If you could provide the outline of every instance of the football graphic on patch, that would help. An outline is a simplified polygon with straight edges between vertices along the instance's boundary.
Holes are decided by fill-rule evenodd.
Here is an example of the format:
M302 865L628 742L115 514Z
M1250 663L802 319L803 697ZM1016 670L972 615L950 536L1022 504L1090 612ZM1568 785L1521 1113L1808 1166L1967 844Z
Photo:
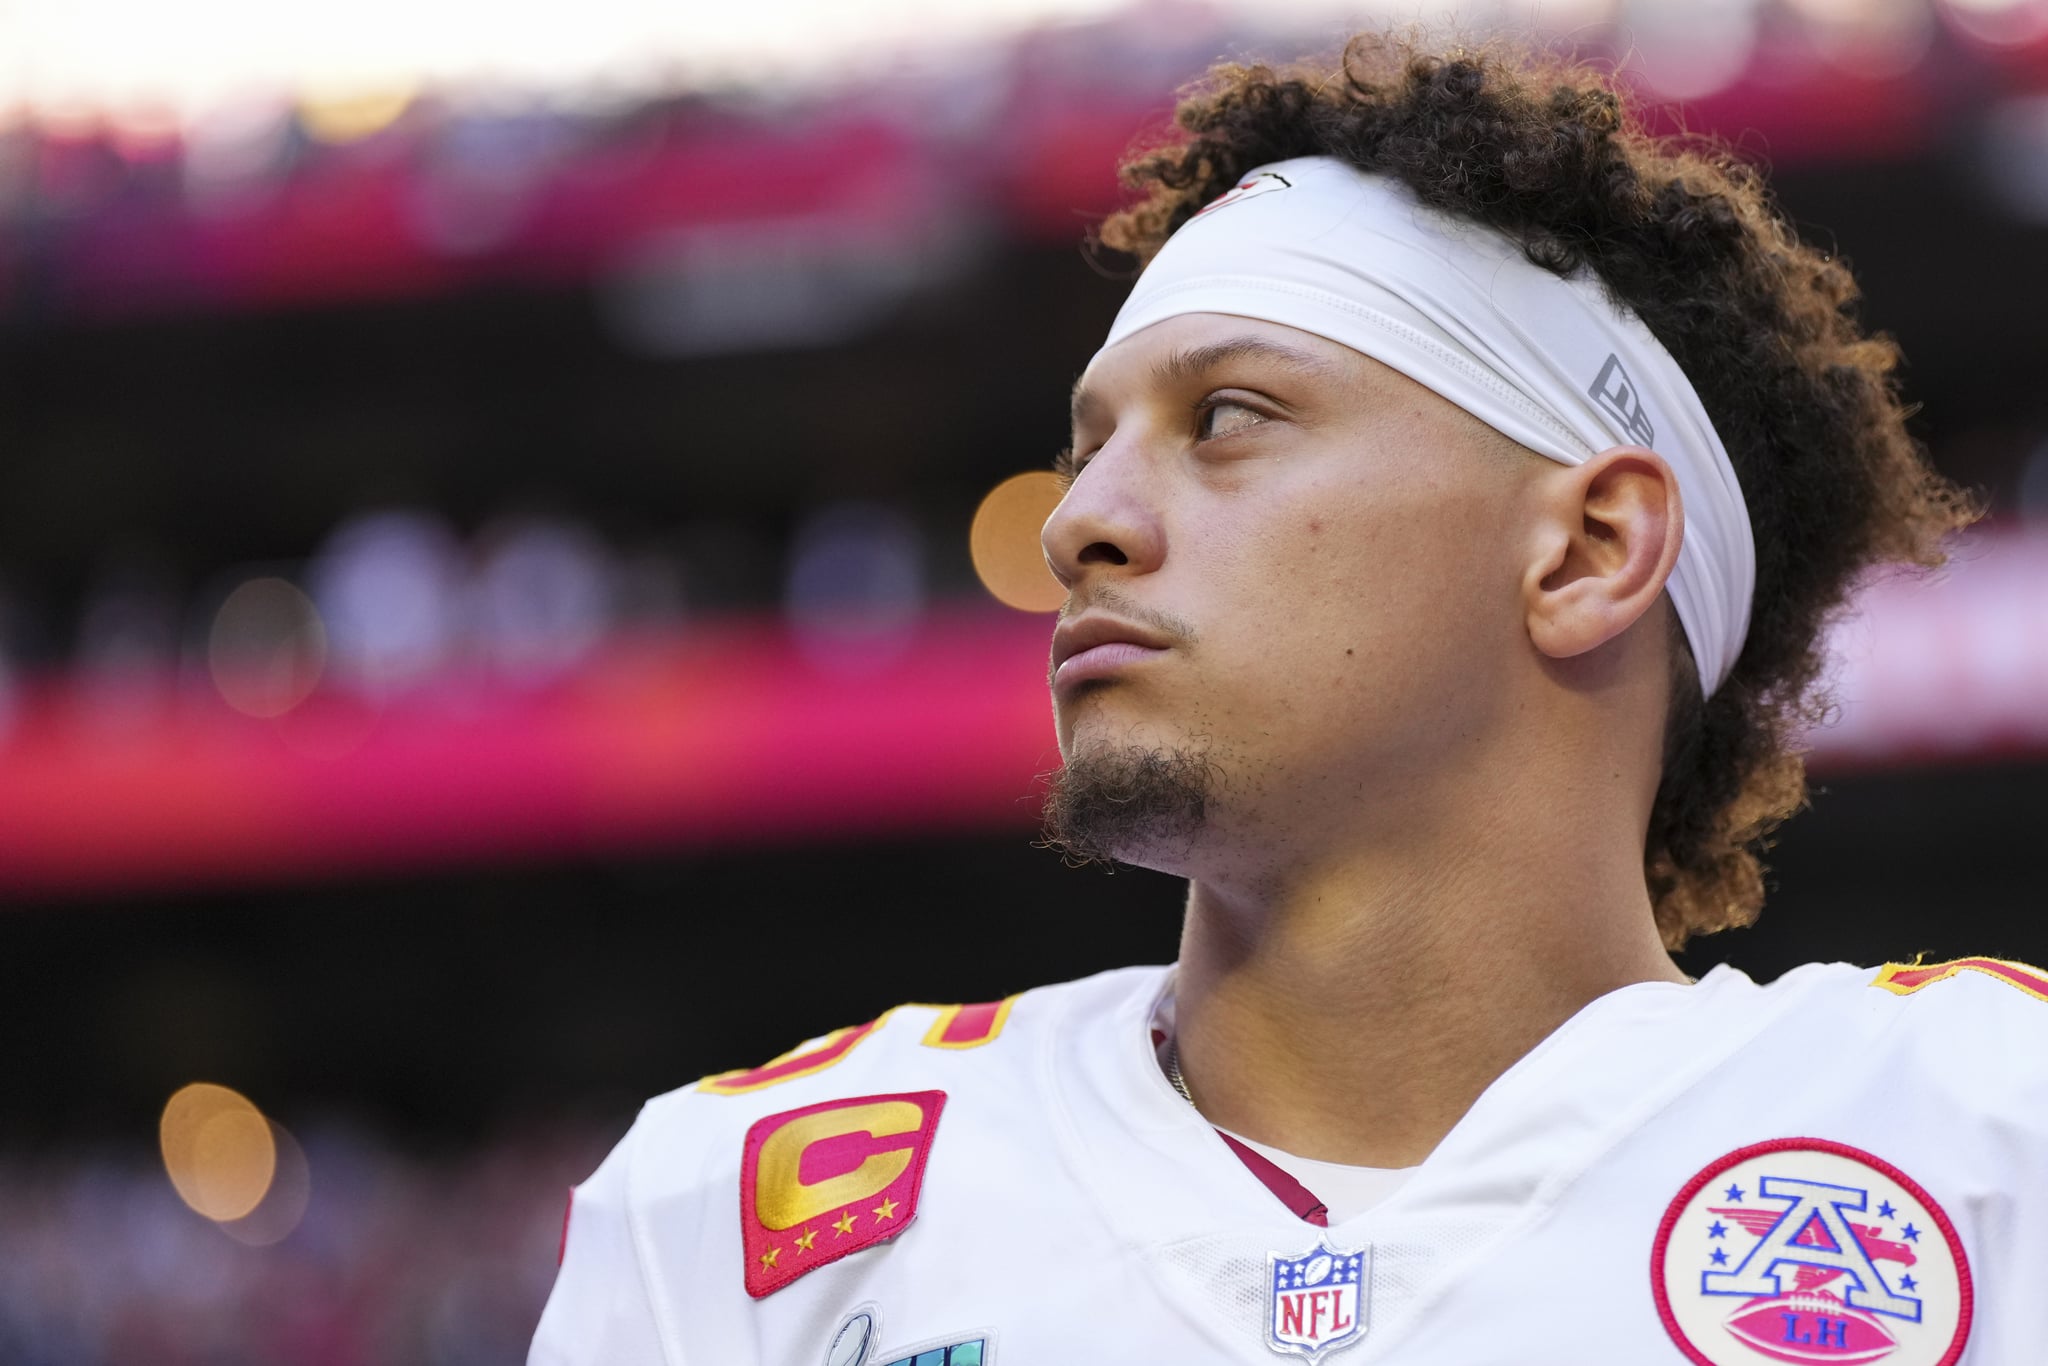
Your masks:
M1663 1325L1688 1359L1700 1366L1761 1366L1773 1362L1804 1366L1955 1366L1968 1342L1973 1298L1969 1266L1954 1227L1931 1193L1882 1158L1826 1139L1794 1138L1751 1145L1719 1158L1688 1181L1664 1213L1652 1250L1652 1289Z
M1824 1293L1817 1295L1797 1295L1753 1301L1739 1308L1726 1322L1729 1332L1768 1358L1795 1363L1825 1362L1841 1366L1878 1361L1892 1352L1899 1341L1875 1315L1846 1306L1838 1298Z

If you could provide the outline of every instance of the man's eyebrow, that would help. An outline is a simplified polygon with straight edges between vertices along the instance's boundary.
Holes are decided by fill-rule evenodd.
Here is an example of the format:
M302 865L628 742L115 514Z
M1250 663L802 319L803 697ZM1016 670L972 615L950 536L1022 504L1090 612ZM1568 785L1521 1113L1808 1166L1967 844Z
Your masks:
M1305 376L1325 376L1336 369L1328 360L1311 352L1256 336L1244 336L1175 351L1154 364L1149 373L1151 383L1161 388L1180 384L1215 367L1234 360L1249 359L1261 360ZM1095 394L1078 381L1071 396L1070 413L1076 427L1100 401Z

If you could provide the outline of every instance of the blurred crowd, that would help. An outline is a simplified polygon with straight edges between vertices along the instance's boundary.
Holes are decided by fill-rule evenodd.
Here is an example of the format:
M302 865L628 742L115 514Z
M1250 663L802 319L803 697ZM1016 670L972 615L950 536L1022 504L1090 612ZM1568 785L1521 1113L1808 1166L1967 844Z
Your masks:
M529 1132L449 1158L404 1153L359 1128L332 1124L306 1128L304 1143L313 1178L311 1199L297 1228L270 1246L247 1246L182 1204L151 1147L100 1148L34 1156L0 1154L0 1361L10 1366L388 1366L508 1366L521 1361L555 1273L567 1188L590 1173L615 1135Z
M912 515L890 502L841 500L798 520L785 547L741 524L697 523L660 544L616 547L577 517L529 514L495 519L469 539L428 508L393 506L346 518L307 560L235 566L190 592L177 591L174 577L116 560L88 588L69 634L0 584L0 743L22 716L8 701L13 682L69 666L100 716L132 721L167 698L182 674L211 682L234 709L263 717L289 710L325 678L372 702L455 673L517 685L549 682L579 664L613 632L673 632L691 617L772 605L780 580L780 608L794 631L828 651L839 638L898 632L923 611L934 587L956 595L970 590L957 554L941 555Z

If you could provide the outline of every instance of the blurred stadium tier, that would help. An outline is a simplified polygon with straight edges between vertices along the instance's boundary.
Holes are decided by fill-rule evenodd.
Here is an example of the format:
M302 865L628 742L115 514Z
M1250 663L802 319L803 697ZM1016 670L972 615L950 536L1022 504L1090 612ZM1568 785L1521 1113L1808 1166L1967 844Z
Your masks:
M591 97L591 85L507 92L454 73L432 85L395 50L382 86L353 97L251 98L245 89L143 91L96 108L34 81L35 24L0 33L28 51L27 80L0 67L0 306L31 319L275 307L452 293L499 281L599 281L620 296L630 330L649 271L718 288L736 261L784 279L792 264L813 275L814 300L864 281L855 259L901 256L903 287L987 233L1063 246L1118 198L1112 165L1134 138L1158 138L1176 86L1221 51L1285 52L1324 44L1354 15L1333 4L1261 7L1139 7L1085 24L1048 25L993 47L959 36L913 63L872 59L791 82L718 84L629 100ZM1780 168L1974 159L1993 188L2032 179L2004 150L2017 122L2030 140L2029 97L2048 87L2048 29L2031 0L1639 3L1471 7L1478 20L1556 26L1585 56L1623 60L1662 129L1718 135ZM729 350L757 341L745 329L707 329L695 345ZM796 338L815 333L819 319L794 311L779 319Z
M118 684L58 677L14 690L0 754L0 896L146 892L581 856L640 855L919 833L932 838L1033 829L1037 775L1057 764L1042 677L1050 619L969 605L909 608L881 625L803 616L574 643L573 658L543 673L498 667L478 641L441 643L466 663L406 677L401 687L329 644L309 660L305 638L329 639L313 599L298 599L306 619L228 621L232 596L210 634L213 669L197 681L130 671ZM1815 772L2048 756L2048 534L2008 525L1974 532L1941 574L1876 583L1837 631L1839 716L1810 736ZM523 664L542 657L531 635Z
M1179 885L1146 872L1073 870L1033 844L1037 776L1056 762L1042 674L1051 617L997 606L981 585L1031 571L1032 482L1067 438L1066 395L1127 287L1079 244L1116 196L1117 154L1167 128L1174 88L1223 51L1285 54L1328 43L1356 9L1306 0L1203 4L1017 0L970 6L789 0L718 10L593 0L522 27L485 0L368 0L339 27L260 0L21 0L0 7L0 1039L0 1362L488 1366L519 1361L553 1269L564 1187L585 1175L646 1097L912 1000L973 1001L1174 952ZM1792 218L1856 266L1868 319L1900 340L1917 435L1992 514L1937 574L1872 583L1837 627L1839 716L1813 735L1814 805L1779 834L1762 923L1689 949L1686 969L1980 954L2048 961L2040 830L2048 789L2048 16L2043 0L1485 0L1468 24L1549 25L1589 54L1624 58L1657 127L1717 133L1763 163ZM249 1214L183 1167L168 1103L229 1093L260 1201ZM1006 583L1000 597L1043 607L1044 582Z

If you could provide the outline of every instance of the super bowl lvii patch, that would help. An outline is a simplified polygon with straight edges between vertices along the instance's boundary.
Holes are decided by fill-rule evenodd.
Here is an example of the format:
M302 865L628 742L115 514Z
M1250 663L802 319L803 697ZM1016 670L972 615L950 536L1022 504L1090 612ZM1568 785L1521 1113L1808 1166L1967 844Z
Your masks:
M879 1350L874 1347L879 1335L878 1316L874 1306L868 1305L847 1315L839 1325L827 1353L824 1366L994 1366L994 1333L986 1330L977 1333L948 1335L908 1346Z

